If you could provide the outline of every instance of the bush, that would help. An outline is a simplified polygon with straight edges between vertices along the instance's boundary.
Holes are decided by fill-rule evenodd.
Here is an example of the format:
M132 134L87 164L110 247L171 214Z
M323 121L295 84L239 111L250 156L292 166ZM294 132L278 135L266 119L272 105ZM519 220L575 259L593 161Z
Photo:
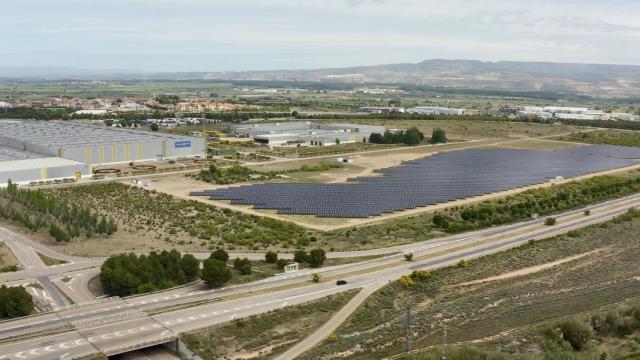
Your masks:
M433 144L444 143L448 142L447 141L446 135L444 130L439 128L437 128L433 130L430 142Z
M249 259L247 258L239 259L241 258L236 258L234 261L234 269L244 275L246 275L251 274L252 270L252 265Z
M557 222L556 218L552 217L546 218L544 224L548 226L552 226L556 224Z
M11 318L29 315L33 310L34 306L31 295L21 286L9 287L2 285L0 288L0 317L5 318Z
M285 266L289 264L288 260L284 259L278 259L276 263L277 268L282 269L284 269Z
M114 255L108 258L103 264L101 268L100 278L104 289L107 294L121 296L127 296L171 287L189 282L197 279L199 272L199 261L189 254L183 256L175 249L168 252L164 251L160 253L152 252L147 255L126 254Z
M414 254L412 253L408 253L404 254L404 257L407 262L408 260L408 262L413 260L413 258Z
M210 256L210 259L213 259L227 263L225 262L227 262L229 258L229 254L223 249L219 248L220 249L216 249Z
M309 262L309 254L304 250L297 250L294 254L294 262L296 262L301 264Z
M470 264L468 260L464 259L461 259L457 264L458 267L461 268L468 268Z
M316 282L316 283L320 282L321 278L321 275L318 273L313 273L311 276L311 280L312 282Z
M414 270L410 275L411 278L416 281L424 281L428 279L432 276L431 272L427 270Z
M276 252L272 251L268 251L265 255L265 261L268 263L275 264L278 260L278 255Z
M222 261L214 259L208 259L204 261L203 266L202 273L201 277L209 287L219 287L223 285L227 282L232 278L232 274L231 270L227 267L226 263Z
M562 333L562 338L570 344L574 350L581 351L590 340L592 336L592 330L588 325L583 322L575 320L568 320L563 322L558 325L559 328Z
M405 275L403 275L398 280L401 285L407 288L415 285L415 281L409 276Z
M316 249L311 250L309 254L309 262L310 266L314 268L321 267L324 263L326 259L326 255L324 250L320 248L316 248Z

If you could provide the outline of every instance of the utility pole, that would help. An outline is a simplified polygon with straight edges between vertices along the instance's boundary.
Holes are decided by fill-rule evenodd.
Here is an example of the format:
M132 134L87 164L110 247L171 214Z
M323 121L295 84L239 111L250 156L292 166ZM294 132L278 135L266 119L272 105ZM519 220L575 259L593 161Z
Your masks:
M409 359L413 356L411 354L412 350L412 335L413 337L412 330L413 320L411 312L411 308L410 305L407 305L406 310L406 343L405 348L407 356L406 358Z
M440 360L446 360L445 348L447 333L446 323L445 325L443 325L442 344Z

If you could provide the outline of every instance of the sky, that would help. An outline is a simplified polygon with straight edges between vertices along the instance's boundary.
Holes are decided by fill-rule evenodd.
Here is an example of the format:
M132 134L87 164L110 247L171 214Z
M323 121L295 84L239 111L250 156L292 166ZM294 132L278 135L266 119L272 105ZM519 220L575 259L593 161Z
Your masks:
M323 68L396 63L413 63L428 59L458 59L632 64L640 66L640 0L299 0L5 0L0 3L0 67L59 67L151 72L226 71Z

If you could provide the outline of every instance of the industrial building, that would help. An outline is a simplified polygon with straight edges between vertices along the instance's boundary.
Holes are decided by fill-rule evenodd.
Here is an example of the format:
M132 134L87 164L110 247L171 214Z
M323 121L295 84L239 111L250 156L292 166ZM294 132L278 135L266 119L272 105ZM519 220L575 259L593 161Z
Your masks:
M431 106L420 106L418 107L410 108L405 111L408 113L418 114L437 115L465 115L465 109L461 108L454 108Z
M385 128L381 126L377 126L358 124L320 124L309 122L289 122L283 123L235 125L230 128L230 135L234 137L248 138L252 138L256 143L271 147L282 146L329 146L337 144L360 142L367 140L372 133L384 133Z
M9 179L15 182L27 182L84 176L91 175L93 166L132 162L185 158L199 156L205 157L204 139L96 125L89 125L66 121L34 121L0 120L0 184L6 184Z

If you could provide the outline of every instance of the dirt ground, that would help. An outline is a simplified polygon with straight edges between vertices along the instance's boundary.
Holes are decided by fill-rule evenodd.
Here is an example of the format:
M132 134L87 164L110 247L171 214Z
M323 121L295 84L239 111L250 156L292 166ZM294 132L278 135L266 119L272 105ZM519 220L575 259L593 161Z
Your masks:
M7 246L2 243L0 243L0 267L4 267L14 265L18 265L18 263L17 259L12 252Z

